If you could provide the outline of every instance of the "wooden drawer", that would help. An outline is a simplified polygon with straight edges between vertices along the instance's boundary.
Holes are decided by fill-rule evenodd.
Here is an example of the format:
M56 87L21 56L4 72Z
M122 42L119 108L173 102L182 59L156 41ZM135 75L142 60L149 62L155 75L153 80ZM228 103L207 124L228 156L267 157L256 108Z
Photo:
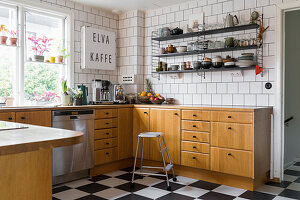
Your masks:
M212 147L211 150L211 170L224 173L241 176L247 177L254 178L253 161L253 153L249 151L235 150L223 148Z
M94 138L95 140L98 139L104 139L116 137L118 136L118 128L112 128L110 129L105 129L95 130L94 134Z
M186 120L182 120L181 123L181 125L182 129L187 130L196 131L209 132L210 130L210 122L191 121Z
M197 168L205 169L209 169L209 154L195 153L182 151L181 154L181 165Z
M225 122L242 123L252 123L253 121L253 114L250 112L235 112L217 111L212 111L211 114L211 121L220 122Z
M182 140L198 142L207 143L209 143L209 139L210 135L209 133L205 133L190 131L186 131L182 130Z
M118 116L117 109L98 109L96 110L95 111L95 119L110 118L116 117Z
M95 129L101 129L110 128L117 127L118 123L117 118L112 118L110 119L99 119L95 120Z
M96 165L98 165L111 162L117 160L117 156L118 152L117 153L117 149L116 147L114 148L105 149L101 150L97 150L94 152L95 164Z
M182 119L187 120L192 120L209 121L210 119L210 111L191 110L182 110Z
M182 141L181 149L184 151L188 151L201 153L205 153L209 154L210 150L210 148L209 144L205 143L192 142Z
M224 147L237 149L248 150L253 150L254 141L252 140L254 139L253 134L252 124L242 124L228 123L212 122L211 131L211 145L213 146L220 147Z
M2 112L4 113L0 113L0 121L9 121L14 122L16 120L15 117L15 112Z
M116 147L118 143L117 138L113 138L109 139L97 140L94 142L94 150L98 150L105 149L113 147Z

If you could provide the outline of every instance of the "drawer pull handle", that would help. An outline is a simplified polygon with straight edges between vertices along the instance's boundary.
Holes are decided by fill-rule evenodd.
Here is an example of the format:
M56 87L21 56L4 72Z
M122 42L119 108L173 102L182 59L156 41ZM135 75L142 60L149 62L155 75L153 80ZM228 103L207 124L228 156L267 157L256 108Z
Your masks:
M228 126L228 130L231 130L233 128L229 127Z
M107 112L104 114L108 115L110 113Z
M198 115L194 114L193 113L193 117L196 117Z
M109 145L108 141L106 144L107 145Z
M144 114L149 114L146 112L144 112Z
M109 125L108 121L107 123L104 124Z
M192 126L196 128L198 126L194 125Z
M12 117L7 118L10 120L12 120Z
M198 138L195 136L193 136L193 138Z
M231 156L233 154L229 153L228 152L228 156Z
M196 159L196 157L191 157L194 159Z
M22 117L20 118L24 120L25 118L26 117Z
M107 132L106 135L107 135L111 134Z
M192 147L195 149L198 147L194 146Z
M109 152L106 152L106 155L109 155Z
M178 114L179 113L175 113L173 114L177 116Z
M230 116L228 116L228 118L233 118Z

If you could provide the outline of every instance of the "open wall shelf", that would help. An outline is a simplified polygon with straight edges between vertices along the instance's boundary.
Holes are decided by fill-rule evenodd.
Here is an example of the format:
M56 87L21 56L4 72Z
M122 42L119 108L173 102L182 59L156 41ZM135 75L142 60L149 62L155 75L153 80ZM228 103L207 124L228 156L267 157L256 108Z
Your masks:
M211 49L202 50L194 51L189 51L181 53L171 53L165 54L153 55L153 57L164 57L181 56L192 55L201 54L212 53L219 52L236 51L247 50L252 49L256 49L259 47L255 45L251 46L247 46L231 47L227 48Z
M166 74L183 73L187 73L204 72L209 72L222 71L226 71L243 70L251 70L256 68L256 66L252 65L254 66L246 67L237 67L227 68L223 67L219 68L201 69L194 70L196 69L190 70L184 70L168 71L164 71L152 72L155 74Z
M156 37L152 38L152 40L159 41L164 41L180 39L195 37L207 35L210 35L223 33L241 31L255 29L259 28L260 27L256 24L246 24L248 25L243 25L226 28L225 28L210 30L196 32L188 33L177 35L171 35L167 37Z

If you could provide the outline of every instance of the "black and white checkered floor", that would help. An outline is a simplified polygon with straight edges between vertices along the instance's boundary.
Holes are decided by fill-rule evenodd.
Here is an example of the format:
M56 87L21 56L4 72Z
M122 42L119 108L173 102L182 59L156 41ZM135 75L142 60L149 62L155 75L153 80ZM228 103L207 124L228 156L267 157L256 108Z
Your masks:
M245 199L260 200L283 200L300 199L300 162L296 163L285 171L285 181L279 184L270 182L253 192L237 188L216 184L179 176L177 177L178 181L175 183L171 180L172 191L167 191L166 183L163 177L158 177L146 176L142 180L140 176L136 176L135 184L134 188L130 188L131 173L132 168L125 169L116 171L95 177L92 179L84 179L57 186L53 188L53 200L100 200L107 199L130 200L147 200L151 199L168 200L172 199L177 200L191 200L195 199L212 200L241 200Z

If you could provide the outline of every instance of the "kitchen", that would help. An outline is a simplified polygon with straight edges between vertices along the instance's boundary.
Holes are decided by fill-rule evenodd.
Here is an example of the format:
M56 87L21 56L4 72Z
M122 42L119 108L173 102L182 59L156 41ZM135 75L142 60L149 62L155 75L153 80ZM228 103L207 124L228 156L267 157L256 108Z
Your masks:
M278 103L282 88L278 74L284 74L276 60L283 57L276 51L282 38L278 40L276 11L299 6L297 2L245 0L210 1L206 0L188 1L113 1L109 3L102 1L80 1L62 0L24 1L0 1L1 43L0 49L2 60L1 96L2 106L0 116L1 120L31 125L50 127L73 130L83 133L83 142L75 141L74 145L46 146L53 150L52 175L57 175L51 182L53 199L180 199L232 199L236 198L253 199L299 199L297 180L295 162L285 167L283 143L283 110ZM173 180L171 167L169 181L163 176L147 175L141 176L137 167L135 174L135 180L131 183L132 174L139 134L144 132L163 132L172 167L177 178ZM156 139L145 139L143 156L145 165L162 167L160 149ZM106 35L110 42L94 42L95 35ZM158 174L155 170L144 169L145 173ZM139 148L137 163L139 168L141 155ZM286 168L290 174L284 174ZM23 132L29 130L21 127ZM168 156L164 156L168 163Z

